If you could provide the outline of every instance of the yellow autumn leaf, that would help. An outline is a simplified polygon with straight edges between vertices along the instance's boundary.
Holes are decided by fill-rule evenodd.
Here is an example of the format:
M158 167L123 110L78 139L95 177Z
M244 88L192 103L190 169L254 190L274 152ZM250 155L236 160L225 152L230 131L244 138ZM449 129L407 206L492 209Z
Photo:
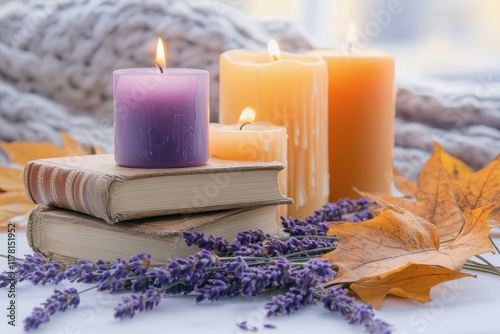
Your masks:
M34 204L30 202L26 196L24 189L22 190L18 190L0 193L0 205L2 205L15 203Z
M338 267L337 277L332 282L337 283L345 283L356 282L362 278L383 275L396 269L405 266L409 263L443 267L458 272L470 257L488 252L494 252L494 248L489 238L489 229L486 222L487 218L494 206L490 206L466 212L466 220L462 230L455 240L446 247L440 249L440 243L436 227L422 218L404 209L387 208L376 217L370 220L359 223L329 223L328 235L336 235L339 242L337 249L323 256Z
M453 193L449 176L449 172L442 161L443 153L438 144L436 144L433 154L423 167L417 181L417 187L413 190L414 194L414 198L405 198L381 194L362 192L360 194L372 199L382 206L394 205L408 210L432 223L437 227L439 235L442 241L453 240L458 234L465 219L462 210L458 204ZM448 166L458 166L458 164L453 164L450 159L446 157ZM467 172L460 170L461 175Z
M448 172L450 177L456 180L460 180L466 176L473 173L472 169L462 161L452 156L442 149L442 148L438 143L434 143L434 152L440 156L441 164L445 167Z
M0 190L5 192L9 191L22 190L24 191L24 174L22 168L16 168L10 167L0 166Z
M56 157L61 157L83 155L91 154L91 151L85 149L67 134L63 132L62 134L64 146L60 147L48 142L43 142L39 143L35 142L12 142L8 143L4 142L0 142L0 146L5 152L11 162L23 166L28 162L33 160Z
M379 309L382 301L387 295L392 295L404 298L412 299L422 303L430 301L430 289L437 284L451 280L466 277L476 277L468 273L458 272L447 268L411 263L406 265L395 269L389 272L379 275L361 278L356 282L351 284L350 287L364 302L373 306L374 308Z
M72 156L87 155L91 153L91 151L83 148L83 147L70 136L66 133L63 132L62 134L64 145L64 150L66 151L65 156Z
M0 231L6 228L9 220L15 216L26 215L36 206L28 200L25 192L23 167L29 161L45 158L84 155L97 152L103 152L101 148L94 147L89 150L85 149L66 133L62 133L64 146L60 147L47 142L40 143L30 142L0 142L0 148L5 151L9 159L14 165L12 166L0 166Z
M457 200L458 204L462 210L473 209L490 204L494 204L496 207L491 214L488 221L490 227L500 226L500 154L497 157L481 170L475 173L470 173L459 179L451 181L451 186Z
M38 143L28 142L12 142L10 143L0 142L0 146L6 153L10 161L23 167L28 161L46 158L62 156L66 156L66 152L64 148L59 147L47 142Z
M35 206L35 204L31 203L28 204L24 203L12 203L8 204L0 205L0 232L5 232L8 227L9 221L14 217L22 215L28 215ZM16 227L16 231L20 231L21 229Z
M416 192L417 192L417 185L410 180L400 175L397 169L394 169L394 182L398 190L406 196L409 197L414 197Z

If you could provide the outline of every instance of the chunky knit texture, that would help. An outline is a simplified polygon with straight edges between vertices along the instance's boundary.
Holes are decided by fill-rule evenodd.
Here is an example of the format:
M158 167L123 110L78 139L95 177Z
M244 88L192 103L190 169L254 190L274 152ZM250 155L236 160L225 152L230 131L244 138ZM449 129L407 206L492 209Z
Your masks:
M172 67L185 67L209 70L211 83L210 99L212 120L217 120L218 98L218 60L221 52L234 48L264 49L268 40L273 37L279 40L284 50L297 51L310 49L311 45L296 27L285 21L260 22L245 17L234 8L217 1L149 0L106 1L100 0L65 1L61 0L39 0L26 4L14 2L2 6L0 13L0 123L1 127L0 140L45 140L60 142L57 138L57 130L66 130L81 140L103 143L105 147L111 147L113 115L112 100L112 71L119 68L144 67L153 67L156 40L159 36L164 38L168 46L168 65ZM85 118L74 118L69 115L85 115Z
M118 1L96 0L38 0L26 4L13 2L0 6L0 141L26 140L37 141L47 140L57 144L62 142L59 131L64 130L81 142L99 145L110 152L113 148L112 74L113 69L152 66L156 38L161 35L168 43L168 66L208 69L210 75L210 89L211 121L217 120L218 100L218 60L221 52L234 48L264 49L269 37L277 38L283 50L293 52L311 49L311 44L298 28L286 21L257 21L242 14L234 8L216 0L132 0ZM395 135L396 143L394 163L403 175L415 180L422 165L427 159L432 149L432 141L438 141L448 151L476 169L480 168L500 152L500 89L495 82L464 84L455 87L447 83L434 81L422 81L398 86ZM0 165L7 160L0 155Z
M401 83L398 92L396 106L395 139L395 151L394 164L402 174L412 179L416 179L423 163L428 159L433 148L433 142L438 142L446 151L464 161L475 170L482 168L500 153L500 84L490 80L479 82L475 80L457 82L441 81L428 79L424 80L417 80L410 83Z

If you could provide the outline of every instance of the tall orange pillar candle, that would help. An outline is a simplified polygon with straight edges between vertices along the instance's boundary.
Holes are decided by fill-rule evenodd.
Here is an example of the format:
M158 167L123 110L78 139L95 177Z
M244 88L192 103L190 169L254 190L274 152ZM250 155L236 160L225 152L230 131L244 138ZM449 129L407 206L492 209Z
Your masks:
M320 55L327 61L329 76L329 143L330 201L336 201L341 198L355 198L360 196L353 189L390 194L392 182L392 169L394 138L395 91L394 80L394 57L379 50L365 50L353 49L344 51L326 50L314 50L312 54Z
M288 216L304 218L326 203L328 199L329 190L328 167L328 116L327 112L328 96L328 75L325 61L319 56L312 55L280 54L279 50L271 55L267 52L246 50L230 50L220 55L220 99L219 122L227 124L237 123L241 109L250 106L258 111L256 120L269 122L286 127L288 135L287 152L288 194L295 202L288 207Z
M268 122L254 122L257 113L251 108L245 108L241 115L237 124L230 125L214 123L210 123L209 134L209 148L210 156L223 159L246 161L259 161L266 162L277 161L285 164L285 169L281 171L278 176L280 190L283 195L288 196L287 185L287 132L285 128ZM277 209L277 222L280 222L280 216L287 217L287 205L279 205Z

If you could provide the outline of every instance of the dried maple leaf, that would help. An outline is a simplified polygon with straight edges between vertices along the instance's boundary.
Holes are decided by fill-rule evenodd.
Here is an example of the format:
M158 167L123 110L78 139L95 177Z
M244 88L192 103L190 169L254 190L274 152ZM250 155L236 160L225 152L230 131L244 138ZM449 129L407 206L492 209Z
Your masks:
M422 303L430 301L430 289L437 284L451 280L466 277L476 277L467 273L459 272L446 268L410 263L404 266L381 275L365 277L350 285L350 287L364 302L370 304L376 309L380 309L381 301L388 295L393 295L404 298L412 299Z
M13 166L0 166L0 231L4 231L7 227L8 221L15 216L27 215L36 205L29 201L25 194L23 168L28 161L45 158L66 156L85 155L99 150L101 153L102 150L92 148L91 151L85 149L65 133L62 133L64 143L64 147L59 147L50 143L45 142L41 143L27 142L11 142L13 143L0 142L0 148L4 150Z
M411 190L415 198L404 198L388 195L364 192L360 192L362 195L372 199L382 206L394 205L408 210L432 223L437 227L441 240L453 240L458 234L462 226L465 219L463 213L454 196L451 185L451 181L448 176L449 172L448 168L459 165L451 163L449 158L446 157L448 169L442 162L443 152L436 143L434 153L422 168L417 183L417 187ZM407 182L397 178L400 185L403 181L405 185L405 190L409 187ZM460 165L457 169L461 175L463 169Z
M451 181L451 186L455 195L458 204L462 210L473 209L489 204L495 204L496 206L489 218L488 223L490 227L500 226L500 155L499 155L483 169L475 173L469 173L458 179Z
M400 175L397 169L394 169L394 182L399 191L408 197L415 197L415 193L417 192L417 185L410 180Z
M445 151L442 148L438 143L434 143L434 152L440 156L441 164L446 168L449 173L449 176L453 179L457 180L461 179L466 176L473 173L473 169L460 160L450 155Z
M5 192L9 191L24 190L23 179L23 170L19 168L15 168L0 166L0 194L3 190Z
M415 214L403 209L387 208L376 217L370 220L359 223L329 223L328 235L336 235L339 241L338 248L323 257L328 258L330 262L338 267L338 273L333 283L346 283L355 282L365 277L371 277L385 274L410 263L443 267L458 272L470 257L488 252L495 252L489 237L489 229L486 222L487 218L494 206L485 207L466 212L466 220L460 233L454 241L445 248L439 249L439 239L436 227Z
M9 158L10 162L17 164L23 167L28 162L32 160L55 157L60 157L81 155L85 155L92 152L84 149L66 133L62 133L64 146L60 147L48 142L43 142L39 143L33 142L0 142L0 147L5 151Z
M9 220L15 216L24 215L30 212L36 205L29 201L26 195L24 187L23 170L19 167L0 167L0 232L7 230Z

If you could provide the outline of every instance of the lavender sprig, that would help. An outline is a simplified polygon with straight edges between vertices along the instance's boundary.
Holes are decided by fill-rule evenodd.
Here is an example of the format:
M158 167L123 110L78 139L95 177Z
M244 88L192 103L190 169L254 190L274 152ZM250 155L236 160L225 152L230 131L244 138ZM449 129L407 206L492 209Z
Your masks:
M336 247L337 243L336 238L324 236L322 239L289 237L286 241L276 237L272 237L268 235L261 239L250 241L236 237L233 241L229 243L220 237L210 236L206 238L202 232L185 232L184 236L189 247L195 245L203 249L212 251L218 249L218 255L228 257L240 256L253 257L277 257L300 252L302 257L308 254L302 252L308 250ZM249 230L241 232L241 234L250 235L261 232L260 230L254 231Z
M160 303L161 297L161 293L159 289L155 288L149 288L147 291L141 294L133 294L123 299L122 302L115 307L115 312L114 316L119 319L128 318L133 318L135 314L145 311L150 311Z
M37 307L33 310L32 314L24 320L24 329L27 331L33 330L38 328L41 324L46 323L50 320L50 316L54 315L57 312L64 312L71 306L75 308L79 305L80 301L78 291L74 288L70 288L63 291L58 290L54 290L54 294L47 299L43 304L42 302L43 308Z
M201 251L184 259L180 259L174 260L165 266L155 268L151 271L146 273L150 285L160 289L163 294L178 294L182 293L186 294L193 291L204 282L209 273L207 269L219 266L218 258L210 252L206 250Z
M29 281L35 285L41 284L44 285L47 283L57 284L63 280L66 267L63 263L53 262L47 262L42 254L36 253L32 255L26 255L23 261L16 260L14 263L15 268L14 273L18 282L21 282L25 280Z
M294 218L287 219L281 216L284 231L292 235L326 235L328 228L326 222L339 221L348 221L355 222L367 220L373 218L373 216L370 211L371 202L365 198L360 198L355 200L347 199L342 199L334 203L328 203L303 220Z
M326 294L319 293L321 300L324 304L324 307L333 312L339 313L351 324L357 324L364 325L366 333L377 334L387 334L391 333L390 325L378 319L374 319L374 314L373 309L369 306L356 304L353 299L347 296L347 290L342 289L330 288Z
M0 273L0 288L4 288L10 286L10 285L14 285L15 286L18 282L18 278L15 272L5 271L2 273Z
M117 263L112 263L101 260L91 261L79 259L76 264L68 267L66 264L58 262L45 260L42 254L36 253L32 255L26 255L24 260L16 260L14 263L14 271L0 274L0 287L6 286L13 280L16 282L28 281L35 285L41 284L44 285L48 283L57 284L64 280L68 280L71 282L96 283L99 291L110 290L113 292L129 289L136 291L142 291L143 287L136 285L132 287L125 284L130 284L130 278L144 275L148 269L150 264L150 255L140 254L131 257L130 260L117 259Z
M329 265L328 260L313 259L307 262L307 266L295 274L295 282L286 294L274 297L271 302L267 303L265 307L268 311L266 315L268 317L286 313L287 314L294 312L304 307L313 303L314 292L318 284L324 283L330 280L336 276L336 272Z
M131 284L130 278L133 277L144 275L149 267L151 255L147 254L140 254L131 257L129 261L119 258L118 258L116 263L112 264L110 267L104 262L100 260L96 262L96 270L94 276L95 280L98 284L97 287L99 291L109 290L115 292L131 288L126 284ZM132 291L140 291L148 286L135 284Z
M73 282L91 283L100 291L126 291L141 292L127 296L115 308L115 318L132 318L135 314L151 310L161 302L161 295L198 292L197 303L205 300L216 301L222 298L238 296L254 296L264 291L284 288L289 290L284 294L276 297L265 306L269 316L293 312L320 300L327 309L342 314L350 323L363 324L368 333L390 333L387 323L375 319L371 307L358 306L341 290L325 290L321 285L332 279L336 274L327 260L317 259L323 254L337 248L336 237L326 236L328 221L361 221L372 218L369 208L371 203L366 199L350 200L346 199L325 205L304 220L282 218L283 226L290 236L286 238L277 238L258 230L240 232L230 243L221 237L207 236L198 232L185 232L184 236L187 244L201 247L201 251L184 259L174 260L163 266L150 268L150 256L142 253L127 260L119 259L115 262L78 260L77 264L67 267L62 263L46 261L41 254L35 254L15 263L15 271L0 273L0 286L27 279L34 284L58 283L64 279ZM76 307L79 302L78 292L73 288L63 292L57 291L43 304L45 308L35 308L31 316L25 320L25 328L33 329L48 321L55 312L63 312L70 306Z
M287 259L279 259L262 266L250 267L242 258L238 256L235 261L226 263L223 272L219 272L208 279L205 283L195 291L199 294L195 302L200 302L206 299L212 301L216 301L222 298L237 296L254 296L271 288L278 288L284 286L291 275L291 270L292 265Z

